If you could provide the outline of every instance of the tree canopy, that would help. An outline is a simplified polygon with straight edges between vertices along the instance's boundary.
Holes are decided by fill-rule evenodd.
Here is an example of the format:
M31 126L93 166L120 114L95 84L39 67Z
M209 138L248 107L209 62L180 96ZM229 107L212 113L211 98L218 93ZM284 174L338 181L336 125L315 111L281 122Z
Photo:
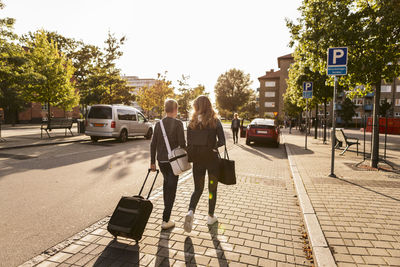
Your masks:
M220 110L226 110L232 112L230 113L238 112L244 105L248 103L251 95L252 90L250 86L252 82L249 74L245 74L242 70L239 70L234 68L220 75L215 86L215 92L217 108Z

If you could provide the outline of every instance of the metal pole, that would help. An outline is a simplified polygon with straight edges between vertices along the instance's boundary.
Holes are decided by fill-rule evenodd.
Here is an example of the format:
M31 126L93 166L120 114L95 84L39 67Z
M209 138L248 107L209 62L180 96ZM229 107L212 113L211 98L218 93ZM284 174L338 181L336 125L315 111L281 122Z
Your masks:
M306 116L305 129L306 127L305 132L305 150L307 150L307 143L308 127L308 98L306 98Z
M385 126L385 135L384 150L384 160L386 160L386 156L387 142L387 135L388 119L388 115L386 112L385 123L386 121Z
M365 144L366 142L366 133L367 121L367 117L368 116L364 115L364 130L363 139L364 137L363 142L363 153L364 157L363 160L367 159L366 158Z
M331 172L329 176L332 177L336 177L336 175L334 173L334 167L335 153L336 137L335 139L336 121L335 111L336 109L336 96L338 77L336 76L334 76L334 87L332 105L333 103L332 116L332 124L331 143L332 148L331 155Z

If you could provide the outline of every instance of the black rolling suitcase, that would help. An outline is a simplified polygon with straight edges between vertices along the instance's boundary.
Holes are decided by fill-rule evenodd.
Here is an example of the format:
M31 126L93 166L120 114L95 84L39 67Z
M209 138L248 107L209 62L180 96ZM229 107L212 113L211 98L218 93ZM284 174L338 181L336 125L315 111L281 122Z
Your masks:
M151 171L151 169L149 169L146 177L138 196L126 197L121 198L109 221L107 229L115 238L118 236L130 238L139 241L142 237L143 233L153 208L153 205L149 199L152 190L160 170L156 170L156 174L148 195L145 200L141 195L141 194Z

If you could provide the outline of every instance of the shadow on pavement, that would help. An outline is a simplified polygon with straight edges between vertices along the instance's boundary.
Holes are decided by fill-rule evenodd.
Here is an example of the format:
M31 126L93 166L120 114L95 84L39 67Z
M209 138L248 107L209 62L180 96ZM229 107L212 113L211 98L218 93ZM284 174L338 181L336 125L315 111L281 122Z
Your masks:
M154 266L172 266L170 265L169 256L169 240L171 233L171 231L161 231L160 235L156 257L155 264Z
M209 231L217 254L219 265L221 267L229 266L229 265L226 259L224 251L220 244L220 240L218 238L218 223L213 224L215 225L209 226Z
M132 245L127 245L114 240L112 240L106 247L100 255L96 261L93 266L100 267L116 266L120 266L125 263L127 263L131 266L139 266L139 248L138 244Z
M291 151L298 155L309 155L314 154L314 151L310 150L309 147L306 151L304 146L298 146L294 144L290 143L286 143L291 146L290 147Z
M264 153L263 153L252 147L249 147L244 145L238 144L238 146L244 150L253 154L257 156L259 156L267 160L272 161L272 159L271 159Z
M195 255L193 243L190 237L188 237L185 239L184 248L185 262L186 266L197 266L195 258Z
M354 182L352 182L342 178L337 177L332 179L337 179L339 180L350 184L361 188L368 191L372 192L379 195L393 200L398 201L400 202L400 199L390 196L374 190L364 186L358 184Z
M50 157L49 159L43 160L42 156L30 159L27 158L23 160L16 162L15 161L11 162L3 161L2 163L5 168L0 172L0 178L12 174L26 171L27 170L48 170L93 160L111 155L110 159L105 163L95 167L90 171L95 172L101 172L107 169L112 164L116 167L124 164L125 163L131 163L137 160L150 157L148 149L135 149L138 147L127 147L128 144L133 144L137 142L143 141L143 139L132 139L128 142L120 145L113 140L100 142L99 145L104 146L104 150L99 149L94 151L87 149L82 149L82 147L90 147L91 143L72 144L70 145L80 146L75 154L56 155L56 157ZM116 178L121 177L125 173L119 173ZM125 152L119 156L120 152Z

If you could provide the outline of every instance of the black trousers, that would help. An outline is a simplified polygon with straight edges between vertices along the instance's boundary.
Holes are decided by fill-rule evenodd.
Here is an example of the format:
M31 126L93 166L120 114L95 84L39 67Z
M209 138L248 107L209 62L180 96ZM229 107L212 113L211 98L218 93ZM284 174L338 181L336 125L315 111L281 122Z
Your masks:
M190 201L189 210L195 211L196 208L204 189L206 170L208 173L209 205L209 215L214 215L217 197L218 175L218 158L216 153L214 158L208 161L203 163L195 162L193 164L193 175L195 188Z
M164 179L163 184L163 194L164 204L163 221L168 222L170 219L170 217L173 206L175 200L177 187L178 179L179 176L174 175L170 164L168 163L160 163L159 161L159 164L160 170L163 175Z
M234 142L238 142L238 136L239 128L232 128L233 138Z

